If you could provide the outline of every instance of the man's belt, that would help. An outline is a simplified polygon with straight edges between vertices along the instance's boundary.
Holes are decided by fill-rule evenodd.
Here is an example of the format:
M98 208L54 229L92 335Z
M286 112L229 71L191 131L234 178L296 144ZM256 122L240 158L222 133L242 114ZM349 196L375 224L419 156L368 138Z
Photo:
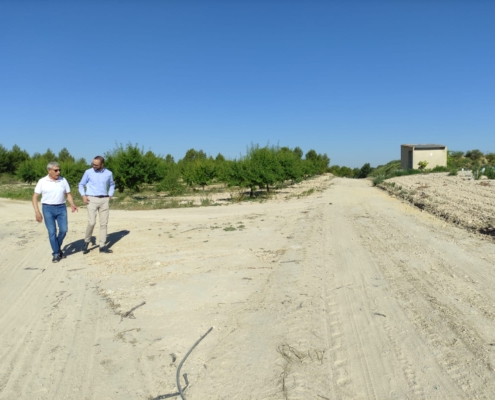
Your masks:
M97 195L99 196L90 195L88 196L91 197L104 198L111 197L108 195Z

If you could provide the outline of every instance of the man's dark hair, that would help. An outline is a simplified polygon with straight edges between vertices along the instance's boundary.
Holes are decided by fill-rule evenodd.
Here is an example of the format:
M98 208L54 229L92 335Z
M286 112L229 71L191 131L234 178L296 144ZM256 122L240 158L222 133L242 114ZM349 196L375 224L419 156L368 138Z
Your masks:
M103 157L99 155L95 157L94 156L94 160L97 160L101 162L101 164L104 164L105 161Z

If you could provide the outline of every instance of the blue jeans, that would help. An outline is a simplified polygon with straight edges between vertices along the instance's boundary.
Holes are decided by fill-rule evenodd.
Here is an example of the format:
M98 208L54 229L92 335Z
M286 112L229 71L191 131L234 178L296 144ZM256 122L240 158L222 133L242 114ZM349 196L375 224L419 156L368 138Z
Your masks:
M49 241L53 251L52 256L60 254L63 241L67 233L68 229L67 208L65 204L57 205L52 205L42 204L42 210L45 224L48 230ZM58 224L58 236L57 233L57 226Z

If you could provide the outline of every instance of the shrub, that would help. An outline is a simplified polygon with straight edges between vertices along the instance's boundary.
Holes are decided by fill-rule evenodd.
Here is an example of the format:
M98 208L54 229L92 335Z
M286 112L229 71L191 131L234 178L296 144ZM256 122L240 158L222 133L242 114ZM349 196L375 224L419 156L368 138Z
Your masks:
M493 167L487 167L484 172L485 176L489 179L495 179L495 168Z
M426 168L428 164L428 161L419 161L418 164L418 169L422 171L424 171Z
M385 179L385 177L383 176L380 176L376 177L373 181L373 186L376 186L383 183Z

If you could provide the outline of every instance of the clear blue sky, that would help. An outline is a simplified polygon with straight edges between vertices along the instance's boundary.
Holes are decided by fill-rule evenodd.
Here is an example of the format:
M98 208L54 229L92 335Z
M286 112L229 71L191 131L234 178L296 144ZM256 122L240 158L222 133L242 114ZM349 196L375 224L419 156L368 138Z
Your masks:
M182 158L189 148L233 158L243 154L250 143L282 145L327 153L333 163L357 168L369 161L373 167L400 157L400 143L440 143L454 150L479 149L484 152L495 152L495 1L417 0L373 1L276 1L264 0L208 1L167 0L147 1L106 0L56 1L0 0L0 143L9 148L16 143L30 153L43 152L49 147L56 152L66 146L74 156L90 159L115 147L115 143L136 143L159 154Z

